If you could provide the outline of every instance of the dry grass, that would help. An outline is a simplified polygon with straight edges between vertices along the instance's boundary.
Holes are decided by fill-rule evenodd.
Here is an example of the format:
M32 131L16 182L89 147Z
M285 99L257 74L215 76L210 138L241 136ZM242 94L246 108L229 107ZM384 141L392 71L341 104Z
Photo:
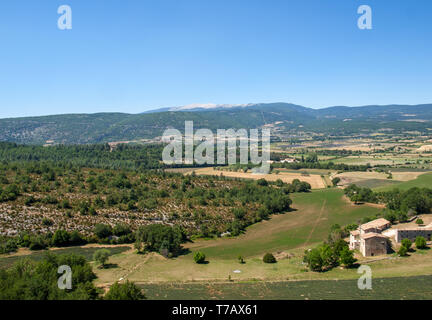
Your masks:
M300 173L285 172L281 172L278 174L273 173L271 174L257 175L259 174L253 174L249 172L240 172L222 171L216 170L211 167L207 168L203 168L195 169L194 172L198 175L213 175L220 176L222 175L226 177L246 179L252 179L256 180L264 178L268 181L275 181L279 179L286 183L291 183L294 179L298 179L305 182L309 183L313 189L319 189L326 188L326 184L322 177L318 175L313 175L305 176ZM191 172L185 173L190 174Z

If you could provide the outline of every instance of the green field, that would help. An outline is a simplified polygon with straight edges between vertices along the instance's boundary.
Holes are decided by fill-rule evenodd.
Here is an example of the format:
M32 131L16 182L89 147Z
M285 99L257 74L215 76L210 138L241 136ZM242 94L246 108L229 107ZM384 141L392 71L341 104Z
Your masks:
M269 220L258 223L249 227L244 234L234 238L222 238L207 240L199 240L184 245L191 252L173 259L166 259L156 254L148 255L138 255L130 251L111 257L110 262L117 264L118 268L96 270L99 284L111 283L126 276L129 280L142 283L149 282L167 282L203 280L210 281L220 281L227 280L230 274L233 279L240 280L258 279L265 280L282 280L313 276L311 273L306 274L302 273L302 260L304 249L314 246L327 239L330 228L335 223L342 225L358 222L361 218L377 214L380 209L366 205L354 205L344 199L342 189L326 189L306 193L292 194L294 211L283 214L272 216ZM262 257L267 251L276 254L280 251L289 254L292 258L280 260L276 265L262 263ZM194 263L192 254L197 251L201 251L205 253L208 264L201 265ZM240 265L237 260L239 254L245 258L246 264ZM242 273L232 273L235 269L240 269ZM329 277L334 273L327 273Z
M373 215L379 212L379 209L364 205L356 206L348 204L343 199L343 191L338 189L326 189L306 193L292 194L294 211L273 217L268 221L262 222L249 227L244 235L233 239L221 239L205 241L200 241L192 247L194 251L199 249L210 257L225 259L235 259L240 254L247 257L260 255L268 251L283 250L291 249L320 242L326 239L331 226L336 223L342 225L354 223L364 217Z
M416 179L392 185L391 186L379 187L374 190L379 191L386 191L394 189L392 188L397 188L403 190L407 190L414 187L425 188L431 188L432 186L432 173L426 173L417 177Z
M357 286L357 280L324 280L302 281L258 282L228 283L205 283L173 284L150 284L140 285L145 291L146 296L150 299L164 300L172 299L191 300L214 299L242 300L246 299L275 300L336 299L340 300L357 299L365 300L370 299L384 300L389 299L423 299L428 300L432 299L432 276L419 276L415 277L381 278L372 280L372 290L360 290Z
M28 258L32 260L37 261L41 260L48 250L41 251L36 251L28 255L18 255L12 256L4 255L0 256L0 269L4 268L8 268L21 259ZM80 247L72 247L68 248L48 251L55 254L75 254L84 256L88 261L92 261L94 252L101 248L97 247L82 248ZM111 253L111 255L115 255L121 253L130 249L130 247L124 246L120 246L116 247L109 247L108 249Z

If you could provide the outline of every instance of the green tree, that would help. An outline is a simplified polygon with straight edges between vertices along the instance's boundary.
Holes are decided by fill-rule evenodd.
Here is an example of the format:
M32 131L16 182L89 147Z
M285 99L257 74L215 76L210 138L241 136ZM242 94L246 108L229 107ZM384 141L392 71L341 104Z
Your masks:
M139 252L146 251L150 251L159 252L163 245L174 257L179 254L181 250L181 243L185 241L185 237L181 229L159 224L153 224L139 227L135 234L136 242L135 246Z
M126 283L121 284L117 282L112 285L109 290L104 297L105 300L142 300L146 299L145 295L143 294L142 290L133 283L128 281L124 282Z
M108 237L112 235L112 230L111 226L103 224L97 224L94 231L95 235L100 239L103 239Z
M404 246L402 245L399 249L397 253L398 253L399 256L406 256L408 251L408 249Z
M404 238L406 239L403 239L401 243L403 247L405 247L407 250L408 252L410 249L412 244L411 240Z
M425 249L427 247L427 243L425 238L421 236L417 236L419 237L416 237L415 244L417 249Z
M102 268L104 268L108 260L110 255L110 251L107 249L100 249L96 251L95 252L93 255L93 259L99 263Z
M67 231L63 230L57 230L54 234L52 238L52 245L57 247L61 247L68 246L70 241L70 235Z
M347 247L344 247L340 253L340 258L341 264L348 268L352 267L358 259L354 258L354 252Z

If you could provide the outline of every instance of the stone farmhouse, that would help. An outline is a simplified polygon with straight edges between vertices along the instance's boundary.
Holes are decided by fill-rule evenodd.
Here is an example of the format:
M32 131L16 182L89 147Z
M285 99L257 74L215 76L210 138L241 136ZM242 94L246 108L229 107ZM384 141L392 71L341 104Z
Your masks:
M358 229L350 232L350 242L349 246L351 250L359 250L363 256L373 256L386 254L388 250L388 237L381 234L381 232L389 228L391 224L387 219L380 218L359 226Z
M390 230L384 234L382 233L391 227L391 223L385 219L381 218L369 222L365 224L360 225L358 229L350 232L350 239L349 248L352 250L359 250L363 256L374 256L386 254L388 252L390 241L390 237L394 236L396 243L399 243L406 238L414 242L417 236L423 236L428 241L432 241L432 224L424 227L413 227L405 229L398 229Z

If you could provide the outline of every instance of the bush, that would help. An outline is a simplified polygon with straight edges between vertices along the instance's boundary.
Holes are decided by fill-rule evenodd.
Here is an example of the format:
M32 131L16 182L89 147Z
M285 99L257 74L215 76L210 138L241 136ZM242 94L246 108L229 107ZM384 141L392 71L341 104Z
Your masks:
M197 264L201 264L205 262L205 258L206 258L205 254L199 251L194 254L194 260Z
M238 258L238 260L240 264L244 264L245 263L244 258L240 255Z
M427 246L426 239L424 237L420 236L418 236L415 241L416 248L419 249L425 249Z
M42 220L42 224L45 226L52 226L54 224L53 221L47 218L43 218Z
M104 297L105 300L142 300L146 299L145 295L143 294L141 289L137 287L134 283L127 281L124 284L114 283L110 288L106 295Z
M398 253L397 251L398 255L402 257L402 256L406 256L408 251L408 249L404 246L402 245L398 251Z
M266 263L275 263L277 262L275 257L270 253L266 253L263 258L263 262Z
M8 253L17 251L18 247L18 246L14 239L10 239L4 242L5 243L0 243L0 254Z
M68 232L64 230L57 230L54 234L52 238L52 245L58 247L62 247L67 246L71 243L69 243L70 239L70 236Z
M113 233L114 235L119 237L127 235L131 233L132 232L129 226L124 224L116 224L113 229Z
M408 252L409 250L410 249L412 244L411 240L407 239L403 239L401 243L403 247L405 247L407 250Z
M109 225L101 224L97 224L94 231L95 235L100 239L104 239L112 235L112 229Z
M421 225L425 224L424 223L422 219L420 218L416 220L416 224Z
M30 251L31 250L43 250L47 248L47 245L45 241L39 236L37 237L35 237L31 238L29 246Z
M337 186L338 184L341 180L339 177L336 177L332 179L332 182L333 186Z

